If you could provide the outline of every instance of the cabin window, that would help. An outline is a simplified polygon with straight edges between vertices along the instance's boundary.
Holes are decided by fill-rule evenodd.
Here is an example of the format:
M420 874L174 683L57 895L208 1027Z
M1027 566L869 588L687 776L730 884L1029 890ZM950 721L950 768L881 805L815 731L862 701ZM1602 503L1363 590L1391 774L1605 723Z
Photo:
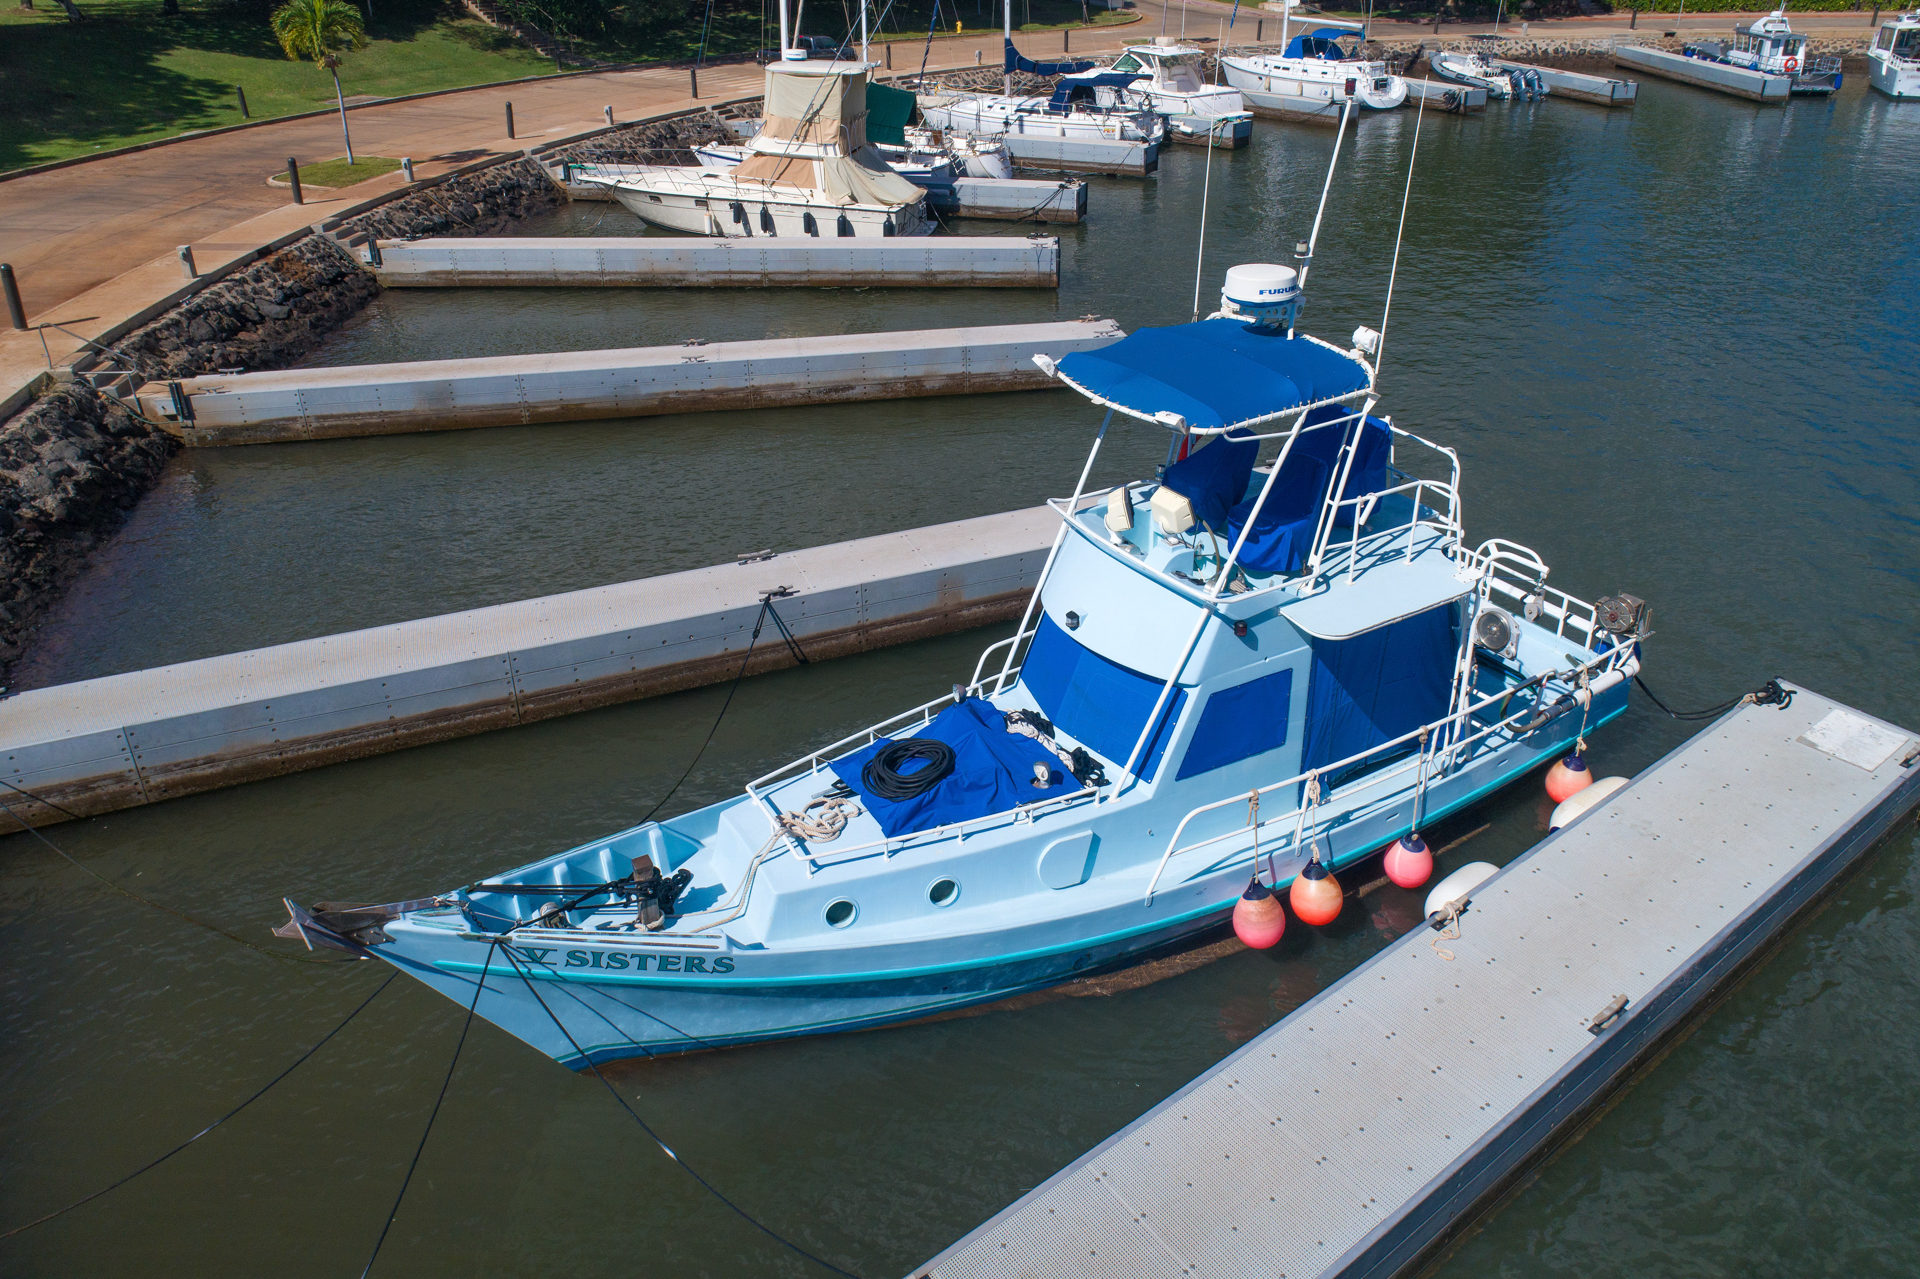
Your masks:
M1176 777L1182 780L1286 745L1293 672L1289 669L1214 692L1208 697Z
M1141 63L1133 54L1126 54L1113 64L1112 70L1116 72L1135 72L1141 70Z
M1021 672L1021 681L1042 711L1063 732L1113 763L1124 767L1165 686L1165 681L1127 668L1085 648L1043 613ZM1161 712L1155 731L1136 770L1141 779L1151 781L1186 702L1186 689L1177 689Z
M1896 31L1890 27L1883 27L1879 33L1876 43L1876 48L1882 50L1891 49Z

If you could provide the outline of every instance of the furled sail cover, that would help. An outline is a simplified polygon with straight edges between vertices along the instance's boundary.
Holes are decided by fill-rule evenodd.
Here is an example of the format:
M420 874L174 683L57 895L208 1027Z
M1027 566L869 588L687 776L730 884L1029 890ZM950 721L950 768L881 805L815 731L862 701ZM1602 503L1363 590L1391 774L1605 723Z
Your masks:
M924 192L894 171L866 139L867 75L866 70L797 70L774 64L765 69L765 122L747 158L732 170L733 177L823 192L836 203L896 206L918 203Z
M1005 38L1005 71L1009 74L1020 72L1046 77L1075 74L1092 69L1099 64L1093 61L1045 62L1034 61L1019 54L1010 38Z
M1179 414L1193 431L1212 432L1259 423L1306 407L1341 400L1372 388L1372 370L1362 359L1307 336L1294 337L1235 318L1217 318L1178 326L1142 328L1114 345L1064 356L1055 367L1059 377L1094 401L1152 422L1160 412Z
M1315 58L1334 61L1353 60L1358 56L1335 42L1351 32L1329 28L1323 28L1293 38L1282 55L1289 58Z

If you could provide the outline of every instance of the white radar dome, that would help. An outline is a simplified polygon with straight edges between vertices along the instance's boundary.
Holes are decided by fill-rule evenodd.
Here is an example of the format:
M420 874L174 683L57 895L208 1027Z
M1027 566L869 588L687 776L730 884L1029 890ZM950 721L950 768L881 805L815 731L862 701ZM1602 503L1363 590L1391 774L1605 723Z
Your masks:
M1222 311L1271 324L1287 326L1299 309L1301 293L1298 274L1294 268L1276 264L1242 264L1227 269L1222 296Z

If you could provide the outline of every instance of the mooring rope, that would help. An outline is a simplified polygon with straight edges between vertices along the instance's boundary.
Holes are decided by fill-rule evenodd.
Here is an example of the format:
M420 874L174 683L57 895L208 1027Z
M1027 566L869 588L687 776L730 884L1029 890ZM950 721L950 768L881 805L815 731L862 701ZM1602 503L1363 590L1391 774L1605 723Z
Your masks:
M362 1273L362 1279L370 1274L403 1201L445 1099L474 1019L477 1004L488 977L495 947L490 947L445 1077L397 1196Z
M118 1180L62 1208L0 1234L0 1239L10 1238L66 1214L111 1192L170 1159L247 1108L308 1060L350 1023L401 974L393 972L359 1005L331 1030L271 1080L234 1108L168 1151Z
M144 896L121 885L88 867L62 849L1 800L0 807L22 829L69 863L115 891L127 897L201 928L219 935L261 954L282 962L329 964L358 961L354 959L332 960L280 952L258 944L227 930ZM80 816L55 803L0 778L0 785L21 795L76 820L81 820Z
M509 948L504 951L505 957L535 999L606 1090L662 1152L716 1199L749 1224L795 1254L847 1279L862 1278L810 1252L780 1234L747 1212L681 1159L633 1108L608 1079L538 992L533 981Z
M1656 707L1673 719L1685 722L1712 719L1740 705L1776 705L1784 709L1791 704L1794 692L1781 685L1778 679L1770 680L1759 688L1714 707L1696 711L1675 711L1664 703L1636 673L1634 682Z

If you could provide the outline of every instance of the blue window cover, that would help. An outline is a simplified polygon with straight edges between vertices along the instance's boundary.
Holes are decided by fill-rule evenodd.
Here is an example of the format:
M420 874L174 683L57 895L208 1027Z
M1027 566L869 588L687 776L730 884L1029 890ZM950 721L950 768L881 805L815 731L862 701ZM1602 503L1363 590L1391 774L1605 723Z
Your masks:
M1249 433L1237 428L1167 468L1162 480L1165 486L1189 499L1195 514L1206 527L1217 534L1224 534L1228 526L1228 512L1245 495L1259 448L1258 440L1245 438Z
M1023 803L1080 790L1080 783L1064 770L1058 758L1031 738L1006 732L1004 715L985 701L973 698L947 709L913 736L941 740L955 748L954 771L925 794L900 802L867 794L860 773L870 759L893 739L883 738L832 763L830 769L857 793L886 836L894 837L1012 809ZM1034 786L1034 763L1048 763L1055 777L1052 786ZM919 762L903 771L911 773L927 765Z
M1342 641L1314 640L1301 771L1318 769L1395 738L1441 718L1446 712L1456 652L1452 604L1448 604Z
M1087 396L1149 421L1162 410L1179 414L1196 430L1217 431L1233 425L1252 425L1300 408L1355 394L1372 386L1368 367L1350 355L1300 336L1295 338L1230 317L1175 326L1142 328L1112 346L1068 354L1057 363L1059 376Z
M1124 767L1164 686L1164 682L1124 667L1086 649L1043 613L1019 678L1045 714L1059 728L1113 764ZM1166 705L1136 773L1142 780L1152 780L1186 699L1186 689L1177 689Z
M1177 781L1278 748L1286 743L1293 671L1289 669L1215 692L1207 700L1177 774Z

